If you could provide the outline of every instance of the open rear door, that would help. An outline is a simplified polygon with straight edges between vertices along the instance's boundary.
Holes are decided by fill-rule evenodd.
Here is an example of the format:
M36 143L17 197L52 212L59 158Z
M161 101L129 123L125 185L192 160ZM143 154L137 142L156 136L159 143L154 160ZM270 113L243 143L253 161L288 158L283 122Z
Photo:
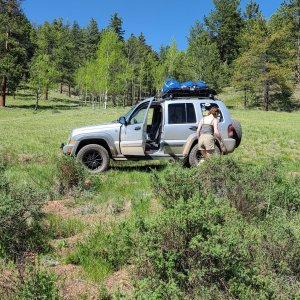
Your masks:
M149 110L154 98L149 98L149 99L141 103L132 114L129 119L126 125L122 125L121 130L121 135L120 139L121 139L120 143L121 153L126 156L141 156L145 154L145 147L147 136L147 118Z

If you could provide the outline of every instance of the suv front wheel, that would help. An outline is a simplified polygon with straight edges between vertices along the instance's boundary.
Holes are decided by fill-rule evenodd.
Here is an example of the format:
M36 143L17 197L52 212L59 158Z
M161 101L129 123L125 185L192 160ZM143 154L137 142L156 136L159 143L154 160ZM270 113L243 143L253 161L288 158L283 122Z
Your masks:
M110 159L108 152L105 148L97 144L91 144L83 147L78 153L77 157L83 164L88 170L91 173L98 173L106 171L109 167Z

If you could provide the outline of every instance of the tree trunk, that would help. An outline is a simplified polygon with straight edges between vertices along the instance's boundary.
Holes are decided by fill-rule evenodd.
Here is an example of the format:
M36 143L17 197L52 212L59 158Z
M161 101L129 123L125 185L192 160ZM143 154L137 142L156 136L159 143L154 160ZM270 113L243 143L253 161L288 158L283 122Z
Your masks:
M0 108L3 107L5 107L6 103L6 91L7 83L7 79L4 75L4 77L2 77L0 87Z
M297 4L298 16L298 45L297 62L297 76L298 84L300 84L300 0L298 0Z
M133 102L135 98L135 91L134 80L132 80L132 91L131 104L132 107L133 103Z
M39 91L37 91L36 94L36 101L35 110L39 109L38 108L39 102Z
M113 94L112 97L113 106L116 107L117 106L116 103L116 95Z
M63 92L63 83L60 83L60 94L64 93Z
M68 84L68 96L71 97L71 86L72 85Z
M47 88L45 95L45 100L48 100L49 98L49 92Z
M139 90L139 102L142 98L142 83L140 83Z
M246 109L247 105L247 88L245 88L244 91L244 106Z
M267 79L264 83L264 110L267 111L269 110L269 82Z
M108 94L108 90L106 86L105 94L104 107L106 110L107 106Z

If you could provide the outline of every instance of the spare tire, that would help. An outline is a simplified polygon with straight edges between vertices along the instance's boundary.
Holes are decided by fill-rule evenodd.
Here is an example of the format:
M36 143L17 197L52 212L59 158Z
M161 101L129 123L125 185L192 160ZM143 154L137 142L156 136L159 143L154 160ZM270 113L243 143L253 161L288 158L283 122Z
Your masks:
M242 128L240 122L238 120L232 119L233 133L233 137L236 141L236 148L240 145L242 138Z

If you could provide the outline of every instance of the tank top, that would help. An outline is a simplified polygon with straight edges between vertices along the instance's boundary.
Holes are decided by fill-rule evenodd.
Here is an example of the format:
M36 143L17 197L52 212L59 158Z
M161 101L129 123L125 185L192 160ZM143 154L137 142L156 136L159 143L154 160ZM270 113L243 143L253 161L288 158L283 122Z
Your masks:
M214 135L214 126L212 124L214 120L215 119L213 115L210 115L203 118L202 125L200 130L200 134L207 134Z

